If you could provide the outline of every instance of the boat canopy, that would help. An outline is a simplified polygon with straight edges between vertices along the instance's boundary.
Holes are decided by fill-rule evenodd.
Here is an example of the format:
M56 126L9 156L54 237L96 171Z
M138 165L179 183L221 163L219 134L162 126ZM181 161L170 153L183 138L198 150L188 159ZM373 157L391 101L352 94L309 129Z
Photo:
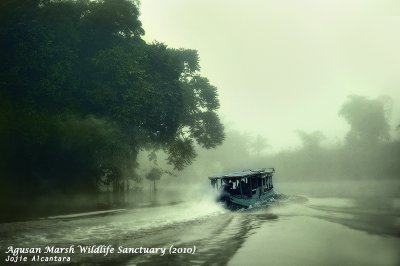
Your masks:
M225 179L233 179L250 178L254 178L259 177L265 175L272 175L275 171L275 169L273 168L262 168L260 169L256 169L252 170L252 169L245 170L238 172L236 172L221 176L215 176L209 177L210 180Z

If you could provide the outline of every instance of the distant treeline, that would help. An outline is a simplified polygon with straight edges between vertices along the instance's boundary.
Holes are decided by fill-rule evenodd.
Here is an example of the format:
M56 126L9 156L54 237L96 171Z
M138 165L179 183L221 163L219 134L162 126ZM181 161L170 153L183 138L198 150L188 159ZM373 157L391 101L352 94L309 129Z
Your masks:
M322 132L318 131L310 132L296 131L302 142L302 146L283 150L275 153L268 152L269 147L267 138L261 135L256 136L233 130L227 131L226 140L223 145L214 150L199 152L199 157L193 167L198 169L207 166L208 172L202 175L209 175L244 169L262 167L273 167L277 169L276 176L281 181L294 182L311 181L367 180L400 179L400 142L399 125L392 131L388 123L391 111L392 100L387 97L372 99L352 94L339 110L339 115L348 122L350 129L344 139L340 140L335 144L324 144L326 138ZM186 172L194 170L190 167Z
M400 179L400 144L398 131L394 139L391 138L390 130L391 130L388 120L391 113L392 100L388 97L381 97L374 99L370 99L362 96L352 95L348 99L342 106L339 111L339 115L344 118L349 125L350 129L343 140L335 145L325 146L320 144L325 138L322 133L318 131L310 133L298 132L303 144L301 149L289 151L284 151L270 157L271 162L274 162L278 167L282 169L282 177L289 181L314 180L341 180L349 179L354 180L381 179Z
M137 165L137 155L140 150L163 150L168 156L168 163L181 170L191 163L196 155L195 144L206 148L213 148L222 143L224 136L223 127L216 112L219 107L217 90L206 78L199 75L199 56L195 50L172 49L161 43L146 43L142 38L144 31L138 17L139 9L135 1L121 0L90 1L86 0L1 0L0 5L0 197L3 205L16 199L28 199L50 194L96 193L101 186L107 186L115 192L128 189L130 180L140 179L135 172Z

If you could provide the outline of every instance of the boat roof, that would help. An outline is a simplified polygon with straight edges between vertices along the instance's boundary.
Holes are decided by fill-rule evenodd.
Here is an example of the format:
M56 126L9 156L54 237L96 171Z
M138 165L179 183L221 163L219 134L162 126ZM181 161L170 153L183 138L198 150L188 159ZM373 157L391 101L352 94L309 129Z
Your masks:
M236 179L252 177L259 177L260 175L267 174L271 174L275 172L275 169L273 168L263 168L259 169L249 169L224 175L220 176L213 176L208 178L211 179Z

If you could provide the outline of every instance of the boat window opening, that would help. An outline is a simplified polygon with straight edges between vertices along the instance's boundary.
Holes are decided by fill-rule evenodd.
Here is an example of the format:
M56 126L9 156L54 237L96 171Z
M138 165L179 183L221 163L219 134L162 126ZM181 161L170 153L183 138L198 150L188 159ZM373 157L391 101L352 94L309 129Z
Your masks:
M237 189L238 187L237 180L234 180L233 183L232 187L233 189Z
M249 185L250 191L249 191L251 195L252 187L252 182L250 178L248 181Z
M251 185L253 189L257 188L259 186L258 183L258 178L251 178Z
M242 195L249 196L250 194L251 189L250 188L250 182L248 182L247 178L244 178L244 179L240 181L240 186L242 191Z
M228 184L230 184L229 189L229 193L233 195L240 195L241 192L240 191L238 180L233 180Z
M268 186L267 186L269 190L273 188L272 181L272 176L268 176Z

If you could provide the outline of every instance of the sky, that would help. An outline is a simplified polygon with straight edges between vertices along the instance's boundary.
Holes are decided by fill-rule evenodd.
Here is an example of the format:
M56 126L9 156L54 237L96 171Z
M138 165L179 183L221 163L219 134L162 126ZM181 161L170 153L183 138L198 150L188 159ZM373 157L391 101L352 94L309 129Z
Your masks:
M197 49L200 56L201 74L209 79L218 89L221 106L219 113L226 127L265 137L273 151L294 147L300 144L296 131L301 130L306 132L321 131L327 138L327 142L335 143L341 140L349 128L344 119L338 116L339 109L349 95L355 94L373 98L388 96L393 99L393 111L390 120L393 127L400 122L400 1L382 0L373 1L363 0L250 0L244 1L223 0L141 0L141 20L146 33L144 39L150 42L156 40L174 48Z

